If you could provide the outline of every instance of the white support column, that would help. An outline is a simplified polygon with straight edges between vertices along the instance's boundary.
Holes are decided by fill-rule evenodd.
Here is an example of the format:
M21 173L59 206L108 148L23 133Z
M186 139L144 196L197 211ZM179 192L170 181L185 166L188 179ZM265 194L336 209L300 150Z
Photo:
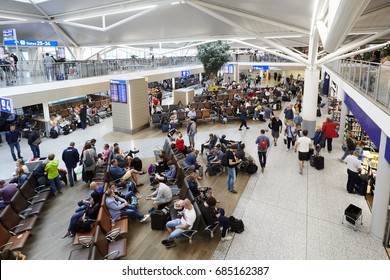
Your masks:
M385 232L386 222L390 196L390 165L384 157L386 148L386 144L387 136L382 131L381 137L377 172L375 188L375 193L373 203L371 219L370 231L371 235L379 239L379 240L383 240Z
M239 68L239 64L237 63L238 64L234 64L234 80L237 82L235 83L239 83L239 70L240 72Z
M302 107L302 116L303 120L302 127L303 130L308 130L308 137L310 138L314 137L315 128L316 124L317 99L318 92L319 74L319 70L315 69L305 68L305 72L304 95Z
M172 93L173 91L174 89L175 91L175 78L172 78Z
M49 107L48 103L42 103L43 107L44 120L45 124L46 132L46 136L49 137L50 135L50 118Z
M197 74L199 75L200 86L202 86L203 83L202 78L202 73Z

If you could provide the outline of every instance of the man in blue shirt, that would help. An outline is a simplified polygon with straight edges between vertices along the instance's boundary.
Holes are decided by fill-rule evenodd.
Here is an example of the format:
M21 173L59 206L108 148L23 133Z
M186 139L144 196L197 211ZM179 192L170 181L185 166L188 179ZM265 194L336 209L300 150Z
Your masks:
M11 124L10 126L10 130L5 133L6 141L10 147L12 158L13 156L14 161L17 161L16 154L15 156L14 148L16 148L18 154L18 158L20 159L22 158L21 154L20 145L19 143L21 139L21 132L15 129L15 124Z
M74 173L74 168L76 168L77 164L79 161L80 156L78 151L75 147L75 143L71 141L68 148L63 151L62 158L66 166L68 175L68 179L70 184L70 187L73 187L75 181L76 183L77 181L77 176L75 172Z
M261 166L262 174L264 171L264 169L266 165L266 157L267 151L270 146L270 142L268 137L266 136L265 135L265 130L263 129L261 129L261 135L257 138L255 142L258 146L258 153L259 161Z
M144 183L139 183L136 175L139 174L143 175L147 173L144 171L138 171L134 169L129 169L127 170L118 166L118 162L116 159L112 159L114 160L111 160L111 165L109 171L114 181L121 179L121 181L126 181L132 178L137 187L138 186L142 186L143 184Z

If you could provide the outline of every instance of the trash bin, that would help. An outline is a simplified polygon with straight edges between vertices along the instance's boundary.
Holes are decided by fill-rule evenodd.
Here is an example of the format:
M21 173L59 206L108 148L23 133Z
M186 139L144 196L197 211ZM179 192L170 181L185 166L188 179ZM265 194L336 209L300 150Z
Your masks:
M356 223L360 218L361 225L363 224L362 219L362 209L352 204L351 204L345 209L343 219L344 222L344 216L346 221L347 220L354 228L355 231L356 229Z

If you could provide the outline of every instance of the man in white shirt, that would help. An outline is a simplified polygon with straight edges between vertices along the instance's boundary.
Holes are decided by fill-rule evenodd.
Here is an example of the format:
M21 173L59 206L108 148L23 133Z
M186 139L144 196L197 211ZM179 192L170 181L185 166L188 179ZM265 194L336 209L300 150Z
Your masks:
M166 227L169 233L169 235L167 239L162 241L162 244L166 246L166 248L169 248L175 246L174 238L181 236L187 230L191 230L195 222L196 218L196 213L194 207L191 203L189 199L185 199L182 203L182 205L184 209L182 213L182 217L171 221L167 222Z
M360 153L359 150L355 150L352 155L348 155L345 159L345 161L347 164L347 171L348 175L347 188L348 193L353 193L355 185L359 183L360 179L359 174L361 171L361 160L358 159Z
M312 146L311 141L311 139L307 137L308 131L306 130L303 131L303 136L298 139L295 145L295 153L298 151L299 166L300 168L299 174L303 175L304 162L308 160L309 158L309 150Z
M151 212L154 210L160 210L162 209L170 203L172 199L172 192L170 188L170 187L156 179L152 182L153 187L156 189L152 194L146 196L146 200L152 200L153 202L153 208L152 208L148 211Z

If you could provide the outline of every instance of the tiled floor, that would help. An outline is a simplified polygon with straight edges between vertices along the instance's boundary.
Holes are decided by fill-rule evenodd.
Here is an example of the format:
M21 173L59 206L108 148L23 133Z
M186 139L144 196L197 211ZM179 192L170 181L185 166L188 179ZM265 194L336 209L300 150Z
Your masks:
M213 259L389 259L381 243L370 237L369 230L371 214L363 197L346 193L345 186L347 177L345 165L336 160L341 154L340 142L335 141L333 153L322 153L325 158L325 170L318 171L310 166L305 166L304 175L298 174L298 164L297 155L292 151L287 152L281 138L277 147L272 146L268 155L266 170L263 174L259 172L251 177L237 207L234 216L244 219L245 231L235 235L232 241L220 243L214 255ZM164 140L164 133L154 137L149 136L156 131L148 129L133 136L112 132L112 119L108 118L102 123L84 131L78 130L66 136L61 136L57 139L43 139L41 146L41 155L53 152L59 157L70 141L76 141L76 146L80 151L86 139L96 138L99 149L106 142L119 142L122 147L141 149L140 157L153 157L153 149ZM238 122L220 126L219 135L226 134L228 138L245 141L247 147L246 151L257 159L255 140L264 124L248 120L249 130L238 131ZM363 226L359 226L357 231L340 222L345 209L351 203L363 208ZM8 146L4 142L0 147L1 158L0 165L0 178L9 178L16 167L10 155ZM195 143L198 148L201 142L208 138L208 124L200 124ZM26 159L32 155L26 139L21 142L22 154Z

